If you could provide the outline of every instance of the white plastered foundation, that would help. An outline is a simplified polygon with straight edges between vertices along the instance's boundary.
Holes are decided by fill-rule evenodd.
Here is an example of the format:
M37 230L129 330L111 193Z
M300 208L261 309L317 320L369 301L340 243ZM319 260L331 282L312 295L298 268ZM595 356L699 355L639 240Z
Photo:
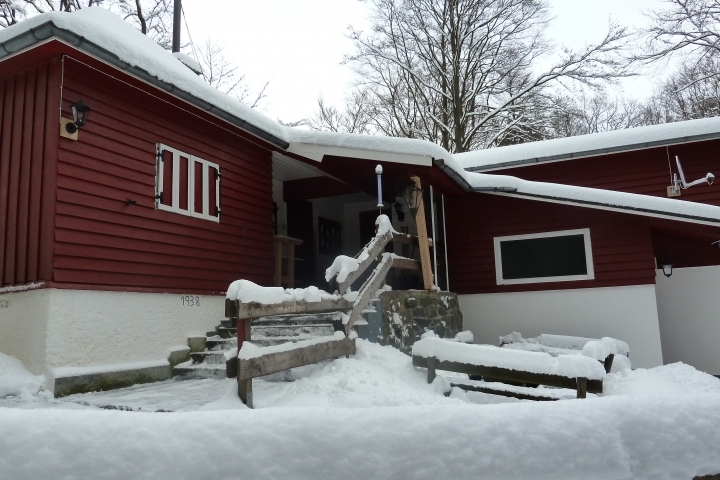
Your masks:
M658 270L656 291L664 358L667 363L680 361L713 375L720 375L720 350L717 345L720 340L720 271L719 265L710 267L682 268L674 269L671 277L667 278Z
M460 306L464 317L464 327L473 332L476 343L497 345L499 336L508 334L514 331L520 332L524 337L533 337L544 333L599 338L606 336L617 338L628 343L633 368L648 368L663 364L663 358L654 285L631 286L585 289L554 290L489 294L459 295Z
M0 294L0 305L8 305L0 309L0 352L16 357L33 373L52 374L52 370L59 367L93 367L166 360L173 347L186 345L189 336L204 336L224 319L224 296L191 295L193 302L182 302L185 295L171 294L52 289L39 289L29 291Z

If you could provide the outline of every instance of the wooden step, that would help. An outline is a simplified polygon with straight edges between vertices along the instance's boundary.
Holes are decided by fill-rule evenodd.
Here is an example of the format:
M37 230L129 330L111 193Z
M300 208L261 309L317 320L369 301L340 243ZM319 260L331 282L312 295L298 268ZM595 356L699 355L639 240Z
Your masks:
M225 356L225 351L206 351L202 352L194 352L190 354L193 364L205 363L209 365L213 365L220 364L224 365L226 361Z

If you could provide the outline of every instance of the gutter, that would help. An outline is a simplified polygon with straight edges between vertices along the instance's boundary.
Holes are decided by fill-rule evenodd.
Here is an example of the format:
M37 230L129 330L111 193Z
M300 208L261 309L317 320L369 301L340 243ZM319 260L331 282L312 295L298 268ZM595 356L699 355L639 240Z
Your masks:
M539 157L496 163L489 165L470 167L464 169L469 172L483 172L537 164L590 157L645 149L650 148L676 145L686 143L690 143L720 138L720 132L715 132L654 141L591 150Z
M124 62L113 53L77 34L68 30L58 28L50 20L17 36L0 43L0 60L52 38L56 38L83 52L95 57L142 80L226 121L284 150L289 147L289 143L264 130L177 87L161 80L142 69Z
M489 194L498 194L508 196L535 200L594 208L603 210L657 217L693 223L700 223L713 226L720 226L720 220L716 219L692 215L673 213L638 207L615 205L606 203L536 194L520 192L515 187L472 187L464 178L451 168L441 159L434 159L434 164L454 180L467 192L479 192Z
M585 200L572 199L561 197L557 197L514 191L516 192L497 192L509 196L524 198L523 197L549 202L583 206L591 208L613 211L619 211L625 213L633 213L648 216L660 217L670 219L695 223L701 223L713 226L720 226L720 219L711 218L685 214L662 211L639 207L625 206Z
M517 189L512 187L472 187L467 181L467 180L460 175L453 169L447 165L443 159L433 159L433 163L458 184L465 192L479 192L502 193L513 193L517 191Z

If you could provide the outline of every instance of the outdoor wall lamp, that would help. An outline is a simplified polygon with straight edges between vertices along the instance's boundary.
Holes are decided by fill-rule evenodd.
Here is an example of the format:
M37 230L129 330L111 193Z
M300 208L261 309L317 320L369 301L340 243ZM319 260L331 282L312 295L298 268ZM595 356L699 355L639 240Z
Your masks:
M393 206L395 211L397 215L398 221L403 222L405 219L405 212L403 212L402 207L402 203L401 205L397 198L396 197L396 201Z
M91 110L81 99L79 101L71 105L73 119L73 123L67 123L65 126L66 131L70 134L76 133L78 129L82 128L86 123L88 117Z
M662 269L664 274L667 278L670 278L673 272L673 265L666 257L665 260L662 265Z
M60 118L60 122L61 126L60 131L60 136L68 139L78 141L78 131L86 124L91 108L85 104L81 99L79 101L71 105L72 119Z

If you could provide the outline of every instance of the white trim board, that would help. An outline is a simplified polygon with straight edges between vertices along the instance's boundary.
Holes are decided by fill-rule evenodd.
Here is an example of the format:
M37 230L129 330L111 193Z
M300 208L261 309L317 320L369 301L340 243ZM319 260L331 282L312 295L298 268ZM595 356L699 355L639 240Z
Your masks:
M594 268L592 252L592 248L589 228L580 229L546 232L509 236L493 237L496 275L496 281L498 285L506 285L559 282L583 280L590 280L594 279ZM584 240L587 273L582 275L571 275L547 277L538 277L514 279L505 279L503 273L501 249L501 242L506 241L510 241L543 238L580 235L582 233Z

